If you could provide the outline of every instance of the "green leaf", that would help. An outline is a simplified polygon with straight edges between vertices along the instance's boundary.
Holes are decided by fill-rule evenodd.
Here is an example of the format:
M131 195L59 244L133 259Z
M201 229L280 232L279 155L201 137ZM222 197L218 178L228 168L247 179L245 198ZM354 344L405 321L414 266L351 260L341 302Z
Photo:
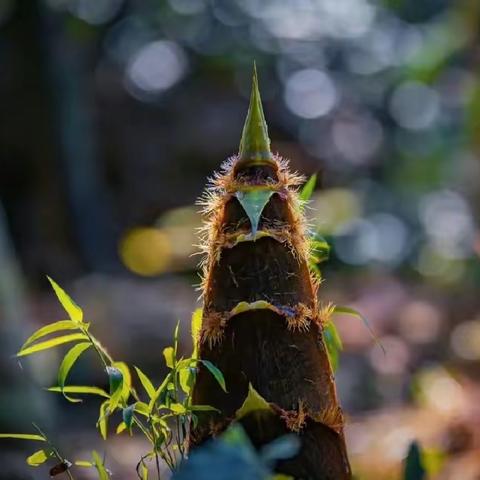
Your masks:
M111 366L107 366L106 370L109 377L110 399L109 408L112 413L117 407L120 401L122 396L123 384L123 375L121 371L117 367Z
M242 206L250 221L251 227L251 234L253 238L256 235L261 215L271 196L276 192L262 188L257 188L249 191L239 191L234 194L236 196Z
M196 367L185 367L179 370L179 379L181 388L186 395L189 395L193 386L195 382L196 374Z
M131 381L131 376L129 368L126 363L122 362L114 362L112 365L121 371L123 379L122 388L121 399L126 403L130 397L131 387L132 382Z
M426 472L423 464L421 450L419 444L416 442L412 442L410 445L407 457L404 464L404 480L426 480Z
M384 354L387 354L383 346L373 331L368 321L361 313L354 309L349 307L343 306L338 306L338 305L334 307L333 313L341 314L345 314L349 315L354 316L362 320L369 332L375 342L382 350Z
M48 279L53 288L58 299L72 321L79 323L82 323L83 319L83 311L57 283L54 280L47 276Z
M236 411L235 418L240 419L250 413L254 412L265 411L273 411L270 405L255 389L250 382L247 396L241 407Z
M214 377L223 390L227 393L227 391L224 377L222 373L214 364L209 361L205 360L200 360L203 364L210 372Z
M153 410L155 403L167 388L170 383L172 375L171 371L164 379L162 383L157 389L155 392L155 394L150 401L148 406L150 412Z
M135 412L136 412L148 417L150 414L149 406L146 403L139 401L135 403Z
M127 427L124 421L123 421L117 426L116 433L116 434L120 434L121 433L127 429Z
M41 465L47 461L49 457L50 456L48 451L43 449L37 451L31 455L26 459L27 464L31 466L36 467Z
M141 465L141 473L140 471L141 480L148 480L148 478L149 472L147 467L142 460Z
M87 342L83 343L80 343L71 348L65 356L62 361L58 371L58 383L65 398L70 402L75 403L82 402L82 400L69 397L65 392L64 388L66 379L69 372L81 354L91 346L91 342Z
M179 339L179 329L180 323L178 320L174 331L174 357L176 360L177 356Z
M29 440L34 441L46 441L46 440L43 436L36 434L29 434L7 433L0 433L0 439L4 438L13 439Z
M131 429L133 421L133 416L135 408L135 404L132 404L122 410L122 419L129 431L131 431Z
M167 367L173 369L175 364L175 359L174 348L172 347L166 347L163 351L163 353Z
M150 380L138 367L134 366L134 367L141 382L150 400L151 399L155 396L155 389L151 381Z
M171 405L170 403L169 409L173 412L177 414L184 414L186 413L186 409L182 404L178 403L172 403Z
M96 451L93 451L92 454L93 459L95 468L96 468L99 475L99 480L109 480L110 476L108 472L105 467L104 463Z
M310 263L318 264L328 260L330 253L330 247L326 240L322 237L317 234L310 244Z
M17 357L25 356L55 347L59 345L76 341L83 340L88 340L88 337L84 334L80 333L76 333L54 338L43 342L40 342L34 345L21 350L17 353Z
M94 464L89 461L78 460L73 463L77 466L85 468L90 468L94 466Z
M317 179L317 174L313 174L308 180L302 188L299 195L299 199L304 203L309 201L312 195L316 185Z
M108 422L109 410L108 412L109 401L107 400L101 404L99 413L99 417L97 422L97 426L103 439L105 440L107 439L108 429Z
M330 362L332 366L333 371L337 371L339 360L339 352L343 349L343 345L337 329L335 325L332 321L329 321L326 326L324 330L324 336L328 354Z
M109 395L102 389L98 387L92 386L72 386L64 386L63 391L65 393L87 394L91 394L98 395L102 397L109 398ZM62 393L62 388L57 386L48 388L48 391Z
M79 328L78 324L77 324L71 320L62 320L44 326L34 332L25 342L21 348L21 351L38 339L42 337L58 331L69 330L74 330Z
M220 412L220 410L216 408L209 405L192 405L190 408L191 411L213 411Z
M202 324L203 308L198 308L193 312L191 322L191 332L193 348L192 357L193 359L197 359L198 355L198 345Z

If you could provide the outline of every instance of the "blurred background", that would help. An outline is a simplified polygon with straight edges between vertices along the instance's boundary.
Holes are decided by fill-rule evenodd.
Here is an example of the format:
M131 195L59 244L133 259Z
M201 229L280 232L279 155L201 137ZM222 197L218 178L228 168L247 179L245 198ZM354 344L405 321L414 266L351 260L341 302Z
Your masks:
M419 439L428 454L433 479L446 480L480 480L480 232L478 222L480 191L480 1L470 0L0 0L0 431L31 431L31 420L38 422L60 446L67 458L86 458L93 447L104 453L116 479L134 479L134 467L146 445L119 435L103 446L93 427L98 415L98 401L72 405L41 388L54 385L62 348L17 362L13 355L32 330L64 316L44 275L49 274L81 304L94 332L117 358L139 366L156 380L165 373L161 349L171 341L175 322L180 319L184 350L189 351L189 317L198 304L196 229L202 222L195 203L212 171L237 150L248 102L253 59L257 65L273 150L290 159L293 168L307 175L317 172L320 178L309 211L313 226L332 244L331 260L322 268L325 280L320 290L321 300L352 306L366 315L388 353L385 357L359 320L337 316L336 322L344 342L337 379L340 398L348 416L347 438L353 467L359 479L399 480L402 460L412 439ZM1 479L47 479L48 469L26 467L24 458L35 446L2 442L0 447ZM105 377L90 352L72 372L71 383L105 385Z

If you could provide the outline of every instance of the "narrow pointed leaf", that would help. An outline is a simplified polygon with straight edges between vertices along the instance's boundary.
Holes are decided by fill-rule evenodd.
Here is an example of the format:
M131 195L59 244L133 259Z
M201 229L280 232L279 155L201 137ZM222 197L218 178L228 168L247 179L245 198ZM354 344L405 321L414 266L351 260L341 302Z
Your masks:
M177 356L178 347L179 339L179 329L180 323L178 320L174 331L174 358L178 357Z
M106 370L109 377L110 400L109 408L112 413L115 410L119 403L122 396L123 379L123 375L121 371L117 368L112 366L107 366Z
M257 232L260 219L262 213L271 196L275 193L271 190L263 189L254 189L247 191L238 191L235 195L242 206L250 221L251 227L251 233L254 238Z
M326 240L322 237L320 235L316 235L315 238L311 242L311 254L310 261L314 263L314 264L318 264L328 259L330 254L330 247Z
M344 314L354 316L362 320L370 334L375 342L382 350L385 355L386 352L383 346L375 334L368 321L361 313L354 309L349 307L343 306L338 306L338 305L334 307L333 313Z
M167 367L173 369L174 367L175 362L174 349L173 347L166 347L163 351L163 353Z
M192 315L191 324L191 332L193 348L192 358L195 359L198 357L198 345L202 324L203 308L197 308Z
M78 460L73 463L77 466L85 468L90 468L94 466L93 463L92 463L89 461Z
M106 468L105 467L104 463L96 451L92 451L92 456L94 463L94 465L97 470L99 478L99 480L109 480L110 476Z
M422 459L420 445L416 442L412 442L409 448L408 454L404 466L404 480L426 480L426 472L423 463Z
M135 369L142 385L150 400L154 397L155 393L155 389L151 381L150 380L138 367L134 366Z
M177 414L184 414L186 413L186 409L182 404L178 403L172 403L169 407L169 409L173 412Z
M114 362L113 366L119 370L122 374L122 388L121 399L126 403L130 397L131 385L131 376L129 368L125 362Z
M339 360L339 352L343 349L343 345L337 329L335 325L332 321L329 321L325 327L324 334L325 342L329 358L333 371L337 371Z
M97 426L103 439L105 440L107 439L108 431L108 420L109 410L108 412L109 401L107 400L101 404L99 412L99 417L97 422Z
M34 332L25 342L21 348L21 351L38 339L45 336L58 331L69 330L74 330L79 328L78 324L77 324L71 320L62 320L44 326Z
M239 148L239 160L236 166L258 164L273 163L270 147L270 140L268 136L268 130L263 110L262 103L258 86L258 79L255 64L254 66L251 95L249 107L243 130Z
M116 434L120 434L121 433L127 429L127 426L123 420L117 427L116 430Z
M82 323L83 319L83 311L71 298L54 280L47 276L48 279L53 288L58 299L65 310L73 322Z
M92 386L73 386L69 385L63 387L63 392L66 393L87 394L91 394L100 396L105 398L109 398L109 395L102 389L98 387ZM58 386L48 388L48 391L62 393L62 388Z
M122 410L122 418L128 430L131 431L131 429L133 421L133 416L135 409L135 404L132 404Z
M272 411L270 404L258 393L250 383L248 393L246 398L240 409L237 410L235 416L236 419L240 419L248 414L253 412L266 411Z
M316 185L317 179L317 174L313 174L308 180L300 191L299 198L303 203L308 202L312 196L314 190Z
M192 405L190 408L191 411L213 411L220 412L220 410L212 406L208 405Z
M84 342L76 345L70 349L63 359L58 371L58 383L60 387L62 392L66 399L73 403L77 403L82 401L81 399L77 399L69 397L66 393L64 389L66 379L71 369L81 354L85 351L91 346L91 342Z
M43 436L36 434L31 434L9 433L0 433L0 439L17 439L35 441L46 441L46 440Z
M224 377L222 373L214 364L209 361L205 360L201 360L201 362L210 372L224 391L227 392L225 381Z
M195 382L197 368L188 366L180 369L179 373L179 377L180 385L185 394L189 395L193 386Z
M38 343L21 350L17 353L17 357L25 356L55 347L59 345L76 341L84 340L88 340L88 338L85 334L78 333L72 334L54 338L43 342Z
M47 450L42 449L35 452L26 459L27 464L31 466L36 467L41 465L47 461L49 457L49 454Z

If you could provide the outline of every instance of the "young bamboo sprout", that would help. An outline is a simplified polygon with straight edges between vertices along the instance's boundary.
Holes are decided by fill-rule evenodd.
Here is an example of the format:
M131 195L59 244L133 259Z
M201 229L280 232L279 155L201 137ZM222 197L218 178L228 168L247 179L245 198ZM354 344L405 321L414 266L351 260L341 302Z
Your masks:
M220 412L198 412L198 421L191 429L189 443L191 448L220 433L233 421L240 421L256 447L260 447L278 437L290 432L298 434L302 442L301 450L294 458L278 462L276 471L298 478L317 480L345 480L351 478L343 431L344 418L337 398L334 379L323 336L325 317L321 315L317 299L318 282L308 266L310 246L297 189L303 178L289 171L287 161L272 153L258 87L257 75L254 69L251 99L238 154L227 161L213 179L204 199L207 219L204 242L203 287L204 309L198 348L199 359L212 361L224 374L228 392L224 392L204 368L200 367L193 393L193 403L215 406Z

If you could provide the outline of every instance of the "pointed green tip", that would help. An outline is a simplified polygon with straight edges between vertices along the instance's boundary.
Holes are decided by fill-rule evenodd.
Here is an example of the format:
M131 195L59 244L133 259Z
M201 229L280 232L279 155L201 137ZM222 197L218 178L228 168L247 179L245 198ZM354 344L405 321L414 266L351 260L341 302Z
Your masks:
M270 140L268 136L268 130L264 115L258 84L257 72L255 62L254 64L253 71L252 88L249 107L242 134L239 150L239 158L237 166L241 164L246 165L273 163L272 154L270 148Z

